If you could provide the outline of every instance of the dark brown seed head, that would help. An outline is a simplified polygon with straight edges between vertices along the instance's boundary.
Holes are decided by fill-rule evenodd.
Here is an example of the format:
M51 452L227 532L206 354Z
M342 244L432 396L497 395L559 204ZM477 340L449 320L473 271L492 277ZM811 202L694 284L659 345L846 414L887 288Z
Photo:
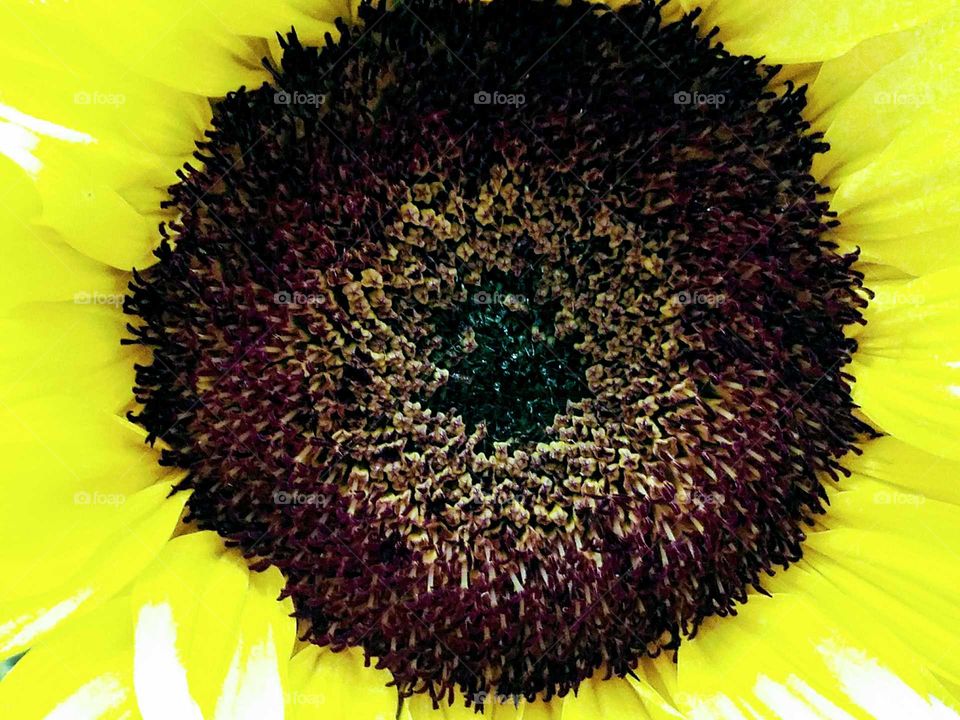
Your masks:
M158 264L137 276L125 309L138 317L134 340L153 348L153 363L137 370L138 421L169 446L162 461L187 469L191 519L242 548L256 565L281 568L307 639L336 648L359 646L392 672L401 695L427 691L436 701L458 689L475 703L488 691L530 697L567 693L599 668L627 674L642 656L676 648L707 616L731 614L763 576L800 558L805 524L823 510L822 478L838 476L840 460L866 428L854 418L844 367L855 347L842 328L862 318L861 278L822 236L833 220L809 170L813 156L827 148L802 118L804 89L768 90L776 69L729 53L696 31L696 14L666 25L654 1L641 0L616 12L576 0L566 5L515 0L468 3L412 0L391 11L364 4L360 22L320 49L303 47L291 33L272 85L234 92L216 105L212 129L169 199L179 218L166 229Z

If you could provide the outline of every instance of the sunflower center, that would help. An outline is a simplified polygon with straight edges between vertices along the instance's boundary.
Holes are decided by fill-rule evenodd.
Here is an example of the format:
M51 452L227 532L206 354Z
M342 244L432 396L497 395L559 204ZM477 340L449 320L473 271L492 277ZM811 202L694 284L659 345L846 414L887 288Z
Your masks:
M854 417L844 367L856 345L843 334L865 304L853 264L823 238L832 221L809 169L814 155L827 149L801 117L803 89L769 90L777 69L729 53L698 33L695 13L668 24L653 0L639 0L616 11L582 2L451 3L415 0L390 11L364 4L355 28L339 22L340 38L317 50L289 36L272 84L233 93L215 105L212 129L169 197L178 219L165 229L158 264L137 275L127 306L136 340L154 349L152 365L137 368L138 421L167 445L162 462L188 469L190 519L243 548L255 565L281 568L308 639L336 648L359 646L392 672L401 696L428 691L436 701L458 689L474 704L491 691L530 698L568 692L601 667L625 675L645 656L676 648L707 616L731 614L763 576L800 558L805 525L822 509L823 487L865 427Z

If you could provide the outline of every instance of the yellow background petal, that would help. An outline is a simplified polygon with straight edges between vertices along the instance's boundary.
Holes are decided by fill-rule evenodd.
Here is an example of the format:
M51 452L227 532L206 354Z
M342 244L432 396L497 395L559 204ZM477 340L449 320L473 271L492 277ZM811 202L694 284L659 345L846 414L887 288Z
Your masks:
M687 7L706 6L703 22L704 26L720 25L720 38L733 53L765 56L772 63L798 63L829 59L843 54L865 39L882 34L906 29L923 23L957 5L955 0L873 0L868 5L856 0L805 0L801 2L772 3L767 0L682 0Z
M134 675L140 709L145 718L194 717L212 718L254 710L265 716L282 712L286 668L292 651L295 629L290 601L277 601L282 584L281 575L273 569L260 578L253 578L245 560L235 551L227 551L216 533L204 532L183 535L170 542L151 568L133 585L132 604L136 628Z
M389 672L364 666L362 650L351 648L337 653L309 644L296 654L290 664L290 677L286 708L288 720L311 720L318 717L327 720L354 720L359 717L374 720L393 720L397 713L398 699L396 688L386 686L393 680Z
M23 586L26 590L6 595L16 598L0 603L0 656L6 657L29 647L72 615L92 610L119 592L153 560L167 542L181 514L186 497L184 492L168 498L171 485L160 483L126 498L119 508L111 508L114 518L104 517L102 512L88 519L95 524L79 523L70 528L72 542L87 551L88 559L61 575L53 575L46 566L51 554L36 555L36 548L22 548L19 560L4 577L4 583L11 587ZM34 574L46 573L57 581L53 588L39 594L29 593ZM3 512L7 518L11 510Z
M858 337L859 349L849 367L856 380L853 390L853 399L871 420L888 433L929 453L960 460L960 302L960 269L954 268L910 281L891 281L877 284L872 288L877 294L865 312L867 324Z
M19 720L78 720L82 718L99 718L105 720L125 718L129 720L139 717L133 695L132 678L132 660L133 636L128 601L122 598L110 602L94 612L69 623L52 637L29 652L0 683L0 704L7 717Z

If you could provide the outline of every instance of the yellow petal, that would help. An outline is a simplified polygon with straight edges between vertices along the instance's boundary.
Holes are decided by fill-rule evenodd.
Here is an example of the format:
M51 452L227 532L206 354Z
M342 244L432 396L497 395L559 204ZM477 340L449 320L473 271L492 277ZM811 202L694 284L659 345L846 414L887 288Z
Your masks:
M926 122L908 127L868 166L846 178L837 188L830 207L838 213L841 224L836 234L844 243L861 247L863 260L895 265L916 276L960 264L960 180L960 121L954 113L933 116Z
M902 485L891 485L854 474L852 478L844 479L830 495L831 508L821 521L827 527L853 527L916 540L925 540L931 551L952 554L960 553L960 509L955 504L942 502ZM933 457L932 466L918 466L912 471L921 474L929 467L935 473L937 464L944 462L956 472L960 464Z
M50 505L58 501L71 500L75 491L132 493L152 484L167 472L156 465L160 454L145 443L145 431L124 418L77 403L64 395L0 405L0 469L6 481L4 497L32 497L37 504ZM11 522L14 518L4 518L4 522Z
M832 123L841 108L860 86L882 68L906 54L919 42L921 29L913 29L868 38L843 55L822 63L817 76L808 89L807 97L808 102L803 115L811 121L814 130L825 131Z
M14 208L5 207L0 219L5 234L7 259L11 266L8 272L11 276L23 264L28 275L12 278L15 290L33 279L30 270L43 261L56 263L52 273L64 276L72 255L80 254L89 259L84 263L75 262L80 281L85 276L93 276L99 262L126 270L133 266L144 267L154 262L152 251L158 239L157 226L167 215L159 209L166 194L165 188L175 181L174 171L181 161L168 158L159 158L126 148L120 148L88 138L83 140L37 137L24 128L19 129L33 138L28 161L19 160L32 175L27 177L22 168L13 188L16 195ZM27 193L31 194L30 203L18 208L18 200ZM54 286L53 278L39 279L40 288ZM71 254L58 247L65 243L76 252ZM4 166L1 172L5 178L11 174ZM16 186L28 186L26 193ZM67 285L74 285L78 281L68 280ZM24 122L38 124L27 117Z
M857 476L883 483L891 492L901 492L960 506L960 484L954 480L960 475L960 463L924 452L891 436L886 436L868 442L863 446L864 452L860 455L852 454L844 459L844 466ZM841 482L841 489L846 486Z
M685 643L679 650L678 690L675 698L686 718L836 718L844 720L863 718L935 717L934 711L941 707L940 688L931 675L918 667L923 660L901 645L863 611L856 624L844 613L854 611L860 597L850 596L839 613L840 593L816 573L817 562L802 562L778 574L771 586L774 597L752 596L734 618L709 619L697 637ZM885 683L885 690L899 703L882 708L866 691L865 679L872 676ZM925 714L899 715L897 708L910 707Z
M0 238L4 239L0 247L0 313L19 304L37 301L73 300L75 294L85 292L104 296L123 292L126 280L122 273L89 259L66 243L53 231L37 226L35 222L40 213L41 203L34 181L23 169L4 157L0 157L0 183L4 188L4 197L0 207Z
M58 186L46 184L45 170L52 172L74 171L83 173L91 186L95 184L108 187L149 221L169 219L169 214L160 210L160 203L168 197L167 188L178 181L176 171L192 157L186 152L167 155L156 154L97 136L94 143L71 143L49 139L42 139L34 152L42 166L37 174L37 186L45 206L58 201L58 196L47 193ZM191 145L201 136L198 132L190 137Z
M858 338L859 348L849 369L856 378L853 390L853 398L870 420L890 434L927 452L949 458L960 459L960 331L960 294L957 290L960 279L960 269L953 268L911 281L891 281L874 285L876 296L866 311L867 324Z
M5 716L22 720L76 720L81 718L116 719L137 717L132 684L133 635L128 600L121 597L82 617L67 623L51 637L29 652L0 683L0 705L5 711Z
M941 638L940 657L929 641L928 628L920 624L916 636L910 633L910 624L916 613L905 611L903 587L885 583L889 576L882 568L896 568L912 554L914 562L919 556L910 553L884 558L897 542L879 543L851 535L851 531L832 530L814 535L807 557L794 574L784 573L780 591L805 596L835 628L830 634L810 639L841 693L870 717L894 720L904 717L957 718L957 706L932 671L951 663L956 668L956 633ZM913 598L914 607L935 618L940 611L949 608L949 601L923 605L932 593L921 592ZM949 614L942 616L943 627L956 627L956 621ZM938 588L948 588L951 577L944 576L942 586L937 578ZM909 586L914 590L920 589L925 581L919 579ZM832 542L820 542L832 535L836 536Z
M859 612L870 617L918 654L929 669L956 682L960 679L960 577L955 566L960 552L960 495L955 480L960 469L960 463L919 451L889 436L864 444L862 456L851 455L844 463L852 475L829 489L830 509L818 522L819 531L810 535L807 545L811 562L820 574L854 601Z
M296 25L305 35L322 37L318 29L321 23L330 22L343 10L340 3L313 2L308 13L285 2L260 3L249 0L231 3L220 0L200 4L184 0L174 0L158 6L148 2L132 2L119 14L107 0L92 0L75 9L72 3L48 3L47 14L56 13L56 20L73 28L103 54L122 64L128 72L146 77L182 91L213 97L221 96L242 85L257 86L268 77L260 62L267 49L263 39ZM27 25L31 20L27 8L17 7L17 18Z
M94 525L79 523L71 528L71 541L87 549L89 560L71 569L72 573L59 576L55 587L40 594L19 592L20 597L0 604L0 656L8 656L27 648L70 616L94 609L119 592L153 560L167 542L179 519L187 494L182 492L169 498L171 483L160 483L139 492L108 508L113 517L97 511L89 519ZM17 572L4 575L3 582L8 587L24 586L29 589L35 573L44 572L48 556L26 553L29 562L21 562ZM13 508L4 508L4 518L11 515Z
M65 21L68 4L13 3L4 4L5 24L0 23L0 58L19 70L4 83L2 114L37 135L30 171L35 175L41 204L36 220L41 227L53 229L79 252L122 269L149 264L156 240L159 206L166 187L175 182L175 172L192 153L211 117L208 99L179 92L130 72L124 63L109 60L102 51L84 40L76 25Z
M892 280L911 280L915 277L903 270L894 266L874 263L858 263L857 268L864 276L864 283L867 288L872 288L877 286L881 283ZM852 326L852 328L859 328L862 326Z
M661 9L662 23L669 23L678 21L686 11L682 3L678 0L669 0Z
M654 658L641 658L636 673L657 695L661 700L668 702L670 707L677 707L671 700L677 691L677 664L673 661L671 653L664 653Z
M63 240L85 255L120 269L151 265L159 221L170 219L158 209L167 187L175 181L174 171L188 159L208 122L210 110L206 95L219 96L244 84L257 85L268 77L259 60L269 51L265 39L295 24L307 42L322 42L338 8L315 2L309 14L283 3L227 2L219 0L201 5L184 0L159 8L150 3L135 3L119 14L109 2L67 3L9 3L3 8L7 22L0 33L1 57L22 70L4 87L4 101L24 115L21 119L32 131L45 122L63 130L52 137L41 135L35 154L37 188L44 202L37 223L59 233Z
M192 153L194 139L200 136L211 114L206 98L178 91L130 71L126 59L115 60L84 35L68 17L76 12L84 14L88 5L75 12L68 3L59 1L41 4L14 0L0 6L0 56L7 66L19 69L4 78L3 102L31 116L90 135L98 142L118 143L159 156ZM109 42L114 39L102 32L100 42ZM117 21L132 22L126 13L114 13L126 17Z
M134 267L144 267L153 263L153 252L160 240L157 220L143 214L118 193L117 189L97 178L95 174L85 172L82 164L69 162L65 154L54 160L48 160L43 166L36 179L37 188L44 200L43 208L36 222L57 232L68 243L84 255L117 268L127 270Z
M843 593L857 599L860 611L874 618L876 623L884 625L903 644L912 648L928 670L955 681L959 676L960 640L956 631L956 615L948 612L944 615L937 614L940 609L950 609L950 603L938 600L937 595L913 583L884 587L880 593L874 582L883 575L868 567L853 569L844 566L833 559L812 552L809 557L818 571ZM936 604L928 605L923 602L932 596Z
M64 25L72 24L76 33L100 52L123 66L127 72L144 76L178 89L203 95L217 96L242 85L258 84L265 76L256 64L258 60L248 43L225 27L222 20L205 9L203 5L181 1L157 5L146 2L130 2L122 12L116 12L115 6L104 0L94 0L81 4L66 2L47 3L40 10ZM32 28L36 11L25 2L15 4L7 10L25 27ZM59 47L54 57L70 52Z
M530 702L522 699L516 707L511 699L506 702L498 702L491 707L491 717L495 720L560 720L563 716L563 710L565 699L556 697L547 702L540 700Z
M250 718L282 717L287 666L293 646L295 627L290 600L277 600L284 581L276 569L253 578L244 559L235 551L227 551L216 533L204 532L183 535L170 542L150 569L134 583L132 595L135 623L134 681L143 718Z
M600 674L580 684L576 694L563 698L562 720L589 720L600 717L627 717L639 720L669 720L683 717L665 701L644 681L631 678L614 678L604 679Z
M799 63L830 59L843 54L867 38L910 28L928 21L956 5L955 0L875 0L867 7L857 0L807 0L803 2L771 3L766 0L683 0L685 7L706 6L702 23L706 28L717 24L721 30L720 38L733 53L765 56L772 64Z
M4 590L0 597L10 600L55 589L94 555L106 537L138 514L133 499L137 492L150 486L166 472L157 465L157 454L144 444L144 432L123 419L105 412L99 412L62 398L0 406L0 472L7 481L2 497L3 521L0 525L0 556L6 571L0 583ZM151 501L154 505L163 501L163 490Z
M265 717L283 717L288 685L288 670L295 639L295 621L290 617L294 608L290 599L278 600L285 583L280 571L272 567L263 572L250 574L250 583L239 624L239 636L222 689L217 699L214 715L215 720L260 720Z
M166 211L159 210L159 202L165 196L161 190L172 181L171 167L147 154L98 143L97 139L10 109L18 125L11 125L28 137L19 154L5 153L31 174L38 208L30 208L29 221L25 221L26 212L18 212L27 233L33 236L35 226L53 232L79 252L88 257L121 269L151 264L158 237L156 227ZM15 234L21 236L25 234L14 225ZM4 106L0 105L0 113L6 112Z
M318 24L318 20L325 21L322 26L331 28L334 18L348 13L346 3L337 3L324 0L314 0L308 3L293 3L282 0L270 3L257 2L249 0L238 2L234 0L209 0L205 4L211 16L216 17L229 29L236 34L253 37L267 38L276 32L289 30L291 26L297 28L299 34L302 28L305 35L313 33ZM322 34L318 39L322 41Z
M1 230L7 238L17 238L16 242L6 242L0 251L0 314L18 305L40 301L74 301L86 299L122 303L129 275L86 257L65 242L54 231L33 225L18 225L15 229Z
M84 291L77 294L72 302L33 304L19 307L0 320L0 329L6 340L0 351L0 400L7 403L23 399L65 396L100 410L121 411L131 403L135 379L134 364L148 360L148 352L142 346L120 345L121 338L131 336L124 326L128 320L119 307L124 295Z
M211 114L206 98L185 95L131 73L125 64L108 60L104 52L84 41L76 25L65 21L66 3L40 4L5 3L0 58L19 70L4 84L4 100L13 119L38 135L33 168L41 206L34 221L41 229L52 231L82 254L121 269L151 264L160 204L165 188L175 181L174 171L189 157Z
M355 647L337 653L309 644L298 652L290 662L288 695L286 708L288 720L305 720L322 717L326 720L353 720L358 717L373 720L392 720L397 716L398 696L395 687L387 687L392 678L389 672L364 665L363 652Z
M915 123L925 123L933 114L954 112L960 99L960 55L957 50L960 37L960 20L953 14L949 14L921 29L911 50L894 61L885 64L859 86L853 94L843 103L826 132L825 139L831 146L830 152L815 157L812 173L822 183L835 187L846 177L868 165L903 131Z

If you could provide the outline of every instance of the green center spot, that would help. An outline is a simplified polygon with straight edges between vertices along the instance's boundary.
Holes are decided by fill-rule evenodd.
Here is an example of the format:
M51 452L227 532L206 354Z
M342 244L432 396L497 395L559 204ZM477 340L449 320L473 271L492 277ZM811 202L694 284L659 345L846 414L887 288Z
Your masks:
M557 308L550 303L538 303L529 288L496 283L468 290L466 299L436 317L436 333L441 343L430 359L436 366L449 372L448 381L423 404L434 411L459 414L469 428L485 425L487 447L494 442L537 442L545 439L556 415L566 412L568 402L580 399L586 390L581 358L568 339L557 340L552 320Z

